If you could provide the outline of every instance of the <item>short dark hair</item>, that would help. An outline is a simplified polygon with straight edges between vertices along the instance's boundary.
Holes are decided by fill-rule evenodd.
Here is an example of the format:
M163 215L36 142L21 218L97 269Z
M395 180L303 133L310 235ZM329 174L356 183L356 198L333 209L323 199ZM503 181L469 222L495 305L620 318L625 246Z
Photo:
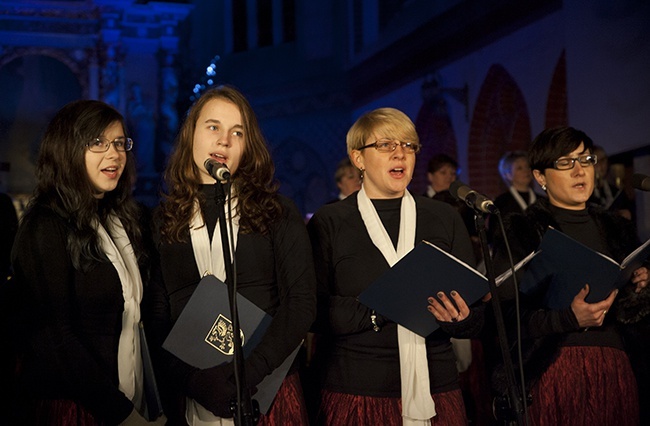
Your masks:
M532 170L538 170L543 173L545 169L552 168L555 161L561 157L571 153L583 143L585 151L593 153L594 144L591 138L582 131L571 127L563 126L565 127L556 127L543 130L534 140L532 145L528 153L528 159Z
M427 172L430 173L434 173L445 165L449 165L457 171L458 169L458 163L451 156L444 154L440 153L435 155L431 157L428 163Z

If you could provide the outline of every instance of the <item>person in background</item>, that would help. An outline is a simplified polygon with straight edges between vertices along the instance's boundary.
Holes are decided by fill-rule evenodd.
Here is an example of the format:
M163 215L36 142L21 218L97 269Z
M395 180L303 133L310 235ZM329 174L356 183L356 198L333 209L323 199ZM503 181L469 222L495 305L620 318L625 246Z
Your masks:
M0 315L2 316L0 322L0 339L6 343L9 339L13 326L4 315L11 309L11 305L14 301L9 289L11 277L11 251L18 225L18 219L16 210L11 197L5 193L0 193L0 305ZM11 384L14 379L14 372L16 365L16 354L12 347L5 347L0 354L0 381L11 387ZM0 405L0 412L7 413L12 409L11 402L9 398L2 398Z
M344 424L383 425L414 424L463 425L467 422L450 335L467 338L481 329L483 320L482 306L470 309L458 293L452 296L459 308L438 306L435 315L441 328L423 339L358 302L357 296L424 238L470 264L474 264L471 242L461 218L451 206L422 196L414 196L406 189L411 180L420 146L414 123L402 112L392 108L379 108L361 116L347 132L347 148L352 162L364 175L361 190L338 202L322 206L308 223L312 244L318 282L319 309L314 328L326 343L321 344L313 365L322 373L320 406L317 424L334 425ZM407 354L418 343L424 352L414 357ZM408 366L417 366L407 374Z
M348 156L339 162L334 177L337 187L339 190L339 194L337 198L328 202L329 203L335 202L343 199L361 188L361 181L362 177L360 171L353 165Z
M431 157L428 163L427 179L429 183L425 196L444 202L451 205L458 211L462 218L470 235L473 245L477 264L482 258L479 240L474 218L474 211L466 205L463 201L456 198L451 194L449 190L451 183L457 179L458 173L458 163L452 157L441 153Z
M504 154L500 160L499 165L499 173L508 190L495 198L494 203L499 210L502 217L510 213L520 213L524 211L537 200L537 196L532 187L533 178L525 151L511 151Z
M541 298L520 294L524 366L527 388L533 398L528 410L532 425L585 424L639 425L639 405L636 382L614 314L608 312L620 309L625 300L615 299L618 293L614 290L606 299L593 303L586 303L585 298L589 292L589 283L583 283L584 287L575 296L569 308L554 311L542 305ZM513 214L504 220L509 244L515 263L536 249L550 225L592 249L620 261L640 244L628 220L598 208L588 207L588 200L594 189L595 164L599 160L593 152L593 141L583 132L569 126L543 130L534 140L528 156L534 177L548 196L539 199L523 213ZM642 267L637 270L628 286L634 294L648 294L648 268ZM502 238L495 241L495 268L498 274L510 267ZM515 315L512 279L500 286L505 312ZM494 383L497 393L504 394L503 376L495 375ZM517 273L523 277L526 266Z
M429 183L425 195L432 199L437 193L444 191L448 191L451 184L453 182L457 179L458 163L450 156L441 153L431 157L428 163L427 170L427 179Z
M134 181L133 142L128 136L122 115L109 105L96 100L81 100L66 104L51 120L42 139L36 167L37 184L31 201L19 227L12 253L14 296L12 300L12 324L17 328L14 341L19 362L15 389L8 391L14 398L14 415L19 424L76 425L116 424L131 425L146 424L140 333L140 304L147 275L148 254L145 233L140 225L146 215L132 197L131 191ZM162 415L155 424L164 424L166 419Z
M598 162L595 167L595 182L594 191L588 202L604 209L613 211L627 219L632 220L635 207L633 201L629 199L624 190L618 188L609 182L609 159L604 149L600 146L594 146L594 152L598 158Z
M274 317L260 341L245 360L246 387L252 391L300 345L315 318L316 306L315 278L310 243L303 219L293 203L279 193L273 178L274 166L255 114L244 95L230 86L221 86L205 92L192 106L181 128L164 175L168 190L154 216L155 228L154 238L159 255L160 273L154 282L151 303L154 314L152 338L158 351L155 359L161 373L160 386L166 412L171 422L195 425L214 425L231 424L233 416L230 405L236 396L233 362L206 369L194 368L160 347L207 270L225 283L226 277L218 220L220 206L215 201L216 182L205 167L206 158L226 165L232 175L224 192L232 194L232 245L238 293ZM260 418L260 425L307 425L307 415L297 367L294 363L281 386L268 413Z

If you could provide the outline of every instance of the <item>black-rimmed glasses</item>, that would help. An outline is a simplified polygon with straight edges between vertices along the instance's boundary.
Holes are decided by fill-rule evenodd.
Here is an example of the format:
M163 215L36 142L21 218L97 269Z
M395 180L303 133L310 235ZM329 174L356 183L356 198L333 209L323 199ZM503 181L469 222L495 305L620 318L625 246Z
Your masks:
M576 160L578 161L582 167L587 167L594 166L597 162L597 155L593 154L584 154L574 158L561 158L557 160L553 163L553 167L558 170L569 170L574 168Z
M85 144L91 152L99 153L103 153L108 151L111 144L113 144L116 150L120 152L130 151L133 146L133 140L130 138L117 138L112 141L110 141L105 138L99 137Z
M387 139L380 139L371 144L365 145L357 150L362 150L368 148L373 147L379 152L387 153L392 152L396 150L397 146L401 146L406 153L412 153L416 154L420 152L420 146L418 143L410 142L405 142L397 140Z

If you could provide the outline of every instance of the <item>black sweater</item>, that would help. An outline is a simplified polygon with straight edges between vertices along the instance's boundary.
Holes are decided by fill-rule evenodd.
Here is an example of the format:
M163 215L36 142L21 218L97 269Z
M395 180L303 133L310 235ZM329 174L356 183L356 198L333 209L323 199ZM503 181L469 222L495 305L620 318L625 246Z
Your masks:
M546 230L551 226L563 232L594 250L607 255L619 262L639 245L638 239L630 222L616 215L596 208L580 211L569 211L552 206L546 198L541 198L524 213L512 215L506 218L505 225L507 236L515 263L537 248ZM527 378L533 382L545 371L555 358L559 346L607 346L623 349L623 343L614 323L617 300L612 307L612 314L606 315L604 326L591 328L586 331L580 328L571 308L559 310L549 310L540 305L540 300L520 294L521 302L522 335L524 350L524 364L527 370ZM500 289L507 324L515 325L512 281L508 280ZM495 240L495 267L498 274L508 268L508 263L502 237ZM525 267L516 274L520 280L525 271ZM496 383L497 391L504 383Z
M67 399L79 402L99 420L111 424L118 424L130 414L134 405L118 388L117 350L121 331L124 301L118 273L109 261L95 262L89 271L85 273L74 268L67 250L66 243L70 230L64 220L48 208L37 205L23 218L12 253L16 290L14 326L18 327L17 337L21 366L18 382L18 401L45 399Z
M397 339L397 324L380 318L381 332L373 332L369 309L357 301L356 297L390 267L378 248L373 244L361 218L357 205L357 195L353 194L340 202L324 206L313 216L308 225L312 242L319 289L319 309L315 330L323 335L317 354L323 369L323 385L328 390L352 394L385 397L399 397L401 393L399 358ZM460 215L448 204L414 195L417 209L416 242L426 239L471 265L475 262L471 243ZM457 388L457 370L448 332L457 333L460 338L481 328L483 316L480 307L466 321L442 327L426 338L431 393L442 392ZM395 224L399 224L399 202L392 207L389 202L398 200L379 200L378 212L392 240L396 241ZM426 309L427 301L423 300L422 305L413 309ZM431 321L436 321L432 314Z
M255 386L283 362L305 337L315 317L316 300L315 291L315 279L310 244L303 220L295 206L288 198L279 196L283 210L282 217L271 225L269 235L239 232L235 254L238 292L273 317L272 321L260 343L247 358L245 366L248 384ZM156 237L160 260L159 272L153 280L149 303L152 315L149 325L150 337L158 350L200 281L200 277L194 256L188 229L185 242L169 244L160 242L160 236ZM187 396L189 376L197 370L163 350L158 353L163 393L176 392ZM220 238L219 228L214 227L218 216L216 204L208 201L203 207L209 230L214 230L212 238ZM156 228L161 225L156 217ZM231 383L223 388L232 389Z

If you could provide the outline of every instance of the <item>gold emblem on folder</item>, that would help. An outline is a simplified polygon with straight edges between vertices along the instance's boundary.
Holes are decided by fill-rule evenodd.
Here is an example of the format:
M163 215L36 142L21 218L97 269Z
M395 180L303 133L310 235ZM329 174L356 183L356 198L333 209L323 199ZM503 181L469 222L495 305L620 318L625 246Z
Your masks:
M205 339L205 342L226 355L234 355L234 343L233 326L231 320L221 314L219 314ZM240 328L240 333L242 344L244 344L244 334Z

